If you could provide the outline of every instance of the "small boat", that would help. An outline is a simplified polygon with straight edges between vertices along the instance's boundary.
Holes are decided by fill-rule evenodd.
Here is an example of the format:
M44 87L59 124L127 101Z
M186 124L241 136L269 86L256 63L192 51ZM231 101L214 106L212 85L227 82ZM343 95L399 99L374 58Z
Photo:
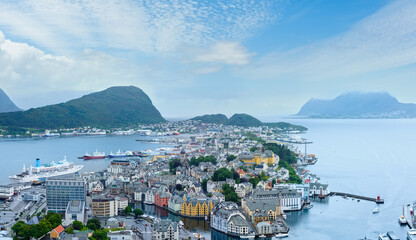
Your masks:
M381 233L383 234L379 234L378 239L379 240L390 240L390 239L387 235L386 233Z
M380 211L378 207L377 207L373 209L372 213L374 214L379 212Z
M308 210L312 208L314 206L309 204L305 206L304 209Z
M122 158L127 156L126 153L121 152L120 149L115 153L113 153L115 154L111 153L107 156L110 158Z
M407 220L404 216L400 216L398 219L398 221L400 225L404 225L407 224Z
M263 235L258 236L261 238L265 238L267 236Z
M277 238L285 238L289 236L289 234L287 233L279 233L274 236Z
M103 152L98 152L98 150L97 150L91 155L87 153L83 156L84 161L85 160L98 159L104 159L105 157L105 153Z

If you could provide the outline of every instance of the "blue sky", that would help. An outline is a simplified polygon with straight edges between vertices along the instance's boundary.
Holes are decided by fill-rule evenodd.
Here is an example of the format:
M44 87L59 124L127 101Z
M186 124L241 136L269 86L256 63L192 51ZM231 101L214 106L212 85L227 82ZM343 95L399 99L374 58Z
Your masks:
M387 91L403 102L416 102L415 88L416 34L416 2L410 0L388 1L359 0L337 1L328 0L212 1L128 1L93 1L34 0L30 1L0 1L0 85L18 106L26 109L61 102L115 85L133 85L143 89L165 117L188 117L208 113L224 113L228 115L238 112L245 112L261 118L294 114L310 98L332 98L346 91Z

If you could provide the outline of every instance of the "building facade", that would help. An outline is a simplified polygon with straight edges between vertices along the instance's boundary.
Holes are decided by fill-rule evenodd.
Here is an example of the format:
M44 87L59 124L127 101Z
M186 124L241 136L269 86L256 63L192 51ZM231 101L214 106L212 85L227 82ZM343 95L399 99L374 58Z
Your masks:
M46 184L46 196L47 210L60 213L64 213L66 211L68 204L71 200L77 200L85 202L87 193L86 184L85 180L77 174L67 175L49 178L47 179Z
M92 199L91 203L92 213L93 216L102 217L112 217L118 215L118 201L116 201L116 199L109 197L111 198L103 197L97 197Z

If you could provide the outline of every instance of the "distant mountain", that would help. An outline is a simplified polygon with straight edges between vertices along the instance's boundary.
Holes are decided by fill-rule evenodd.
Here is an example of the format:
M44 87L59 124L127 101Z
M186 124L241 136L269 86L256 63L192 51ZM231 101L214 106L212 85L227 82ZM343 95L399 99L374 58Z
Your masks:
M248 127L252 126L253 127L262 126L263 124L261 121L256 118L252 116L247 114L242 113L240 114L235 114L231 116L227 123L227 125L233 125L237 126Z
M10 112L21 111L21 109L16 106L11 100L5 92L1 89L0 90L0 113L6 112Z
M210 123L217 124L230 125L246 127L251 127L266 126L276 128L287 131L307 131L306 127L298 125L294 125L286 122L280 122L264 123L252 116L247 114L241 113L243 114L235 114L229 119L223 114L208 114L200 116L195 117L189 120L198 120L204 123Z
M312 99L305 103L296 115L311 118L416 118L416 104L412 104L400 103L396 98L385 92L372 92L368 93L358 92L348 92L350 93L345 93L331 100Z
M228 120L227 116L223 114L205 114L207 115L198 116L191 119L192 120L198 120L204 123L208 123L223 124L227 124Z
M91 93L80 98L69 101L64 103L31 109L22 112L0 113L0 126L11 126L46 129L50 128L73 127L89 126L106 127L120 127L134 125L141 123L147 124L164 122L166 121L159 112L153 105L149 97L139 88L132 86L125 86L121 87L112 87L100 92Z

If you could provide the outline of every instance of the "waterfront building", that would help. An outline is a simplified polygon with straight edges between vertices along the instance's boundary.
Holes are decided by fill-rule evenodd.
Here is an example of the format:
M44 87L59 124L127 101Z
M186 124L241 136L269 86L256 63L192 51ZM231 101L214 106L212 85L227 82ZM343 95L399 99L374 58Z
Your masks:
M181 206L184 201L183 198L177 195L175 195L170 198L169 197L168 205L168 209L172 211L177 213L181 211Z
M276 199L257 199L253 200L249 199L243 199L242 202L242 208L246 213L251 221L256 227L259 222L267 221L271 221L276 220L278 216L282 215L282 209L278 200Z
M99 196L100 197L96 197L92 198L91 204L92 214L93 216L104 217L112 217L118 215L118 204L115 198Z
M314 183L310 183L309 195L312 196L328 196L330 194L329 185L327 184L323 184L316 182Z
M156 189L152 188L153 189L148 189L145 194L145 196L144 203L147 204L154 204L154 198L157 191Z
M3 198L9 198L14 195L14 187L9 185L0 185L0 197Z
M168 205L169 199L171 195L167 192L163 191L157 191L156 195L154 197L154 204L161 207L168 207Z
M179 238L179 228L177 223L172 221L168 219L164 219L159 222L155 223L153 229L153 235L152 239L155 240L178 240Z
M292 211L301 210L303 202L302 201L301 194L296 191L296 189L277 189L279 190L274 190L266 191L258 190L254 191L253 195L251 198L255 200L262 199L278 199L278 201L283 211Z
M71 200L77 200L85 202L87 193L85 180L77 174L73 174L71 175L66 175L48 178L46 181L46 197L47 211L51 211L60 213L64 213L66 211L68 204Z
M183 198L184 201L181 206L181 210L180 212L182 215L194 217L202 217L209 216L213 208L218 202L217 200L213 200L208 198L200 198L202 199L195 198L187 199L185 194Z
M210 226L214 229L221 232L228 234L240 236L254 235L254 230L244 215L240 210L237 204L230 202L222 202L213 208L210 221Z
M275 184L273 188L273 190L286 189L293 189L297 191L301 196L302 205L307 202L309 201L310 184Z

